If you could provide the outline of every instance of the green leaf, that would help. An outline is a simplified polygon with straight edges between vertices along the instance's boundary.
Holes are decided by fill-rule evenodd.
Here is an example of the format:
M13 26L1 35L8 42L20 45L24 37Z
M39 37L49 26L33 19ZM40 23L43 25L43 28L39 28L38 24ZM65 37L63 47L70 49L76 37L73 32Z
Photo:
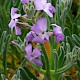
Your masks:
M6 8L6 12L9 8L10 10L10 4L11 0L5 0L4 7Z
M59 4L56 4L56 22L59 26L60 22L60 8Z
M18 70L16 74L19 79L20 77L20 70Z
M78 50L78 56L77 54L79 60L80 58L80 47Z
M62 67L64 61L65 51L64 53L64 49L61 45L60 48L60 53L59 57L58 66L59 68Z
M61 45L61 47L62 45L65 51L65 42L62 42Z
M23 68L28 74L30 78L34 80L39 80L34 76L35 75L31 73L27 67L23 67Z
M68 80L72 80L72 79L69 75L65 75L67 76L63 76Z
M16 73L12 78L11 80L22 80L18 78L17 77Z
M68 36L66 36L66 42L70 44L71 49L73 49L74 45L74 42L71 40L73 39Z
M67 54L71 52L71 48L69 43L66 43L66 54Z
M79 65L79 70L80 68L80 60L78 58L77 63L78 67Z
M78 24L73 23L72 30L73 34L74 34L78 35L79 29L77 25Z
M57 68L56 74L60 74L68 70L73 66L78 65L75 63L71 63L69 64L64 66L58 69Z
M80 38L75 34L73 34L72 37L75 43L79 48L80 46Z
M11 80L21 80L20 77L20 70L17 70L16 75L15 73Z
M6 39L5 45L3 53L3 63L5 74L6 72L7 65L7 61L6 58L7 60L7 56L9 45L9 43L11 39L11 35L8 35Z
M70 36L71 35L70 31L68 27L65 27L63 30L65 36Z
M0 54L4 52L3 51L4 47L3 49L4 45L6 36L6 31L4 31L1 36L0 41Z
M78 14L75 18L74 20L79 27L80 29L80 14Z
M51 0L47 0L47 2L51 3Z
M2 20L4 24L3 25L5 31L6 29L9 33L8 23L9 21L8 22L9 18L7 14L6 9L5 7L1 7L1 14Z
M16 0L15 4L15 8L16 7L20 6L18 5L22 3L21 2L20 0Z
M56 51L54 50L53 50L54 62L54 70L56 71L58 67L58 55Z
M80 72L78 72L78 80L80 80Z
M4 76L6 75L2 74L1 75L2 80L9 80Z
M31 80L31 79L28 74L25 70L24 68L21 68L19 69L20 71L21 80L27 80L25 79L30 80Z

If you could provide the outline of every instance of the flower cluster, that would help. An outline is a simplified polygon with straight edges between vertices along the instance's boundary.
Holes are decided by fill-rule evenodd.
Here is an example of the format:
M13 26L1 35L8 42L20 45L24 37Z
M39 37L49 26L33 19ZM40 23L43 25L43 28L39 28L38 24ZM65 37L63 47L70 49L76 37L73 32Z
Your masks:
M44 40L49 41L49 32L45 32L47 31L47 22L46 18L42 18L38 19L38 20L35 25L34 23L32 27L31 26L31 31L27 34L26 39L26 40L34 42L43 43Z
M64 35L62 31L61 27L55 24L51 24L50 26L54 26L53 30L52 31L48 31L47 28L47 19L45 18L40 18L35 22L37 23L35 23L31 26L30 31L26 36L26 41L29 42L35 42L41 44L45 41L49 42L47 41L49 41L49 37L53 36L51 35L53 34L56 38L56 42L58 43L63 40L64 40ZM53 17L53 13L55 12L55 8L50 4L52 3L47 3L47 1L45 0L21 0L22 4L25 5L26 5L30 2L34 2L35 10L41 10L45 12L50 16L48 17ZM31 43L29 43L25 48L26 54L25 58L30 61L34 63L39 66L42 66L43 65L41 61L39 60L38 59L39 55L40 57L42 53L40 52L38 48L34 48L33 50ZM18 23L18 18L21 17L21 14L19 14L15 13L19 10L16 8L12 8L11 11L11 22L10 20L9 26L11 29L12 31L15 26L16 34L17 35L21 35L21 31L19 27L17 26L16 25L17 21ZM25 15L24 17L26 18Z

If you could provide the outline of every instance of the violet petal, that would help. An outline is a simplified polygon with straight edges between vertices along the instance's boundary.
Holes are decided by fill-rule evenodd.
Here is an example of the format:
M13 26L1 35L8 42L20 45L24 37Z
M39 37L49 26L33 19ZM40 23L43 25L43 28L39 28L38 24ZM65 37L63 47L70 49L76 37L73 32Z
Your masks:
M41 0L34 0L35 8L37 10L43 10L44 6Z
M13 29L15 26L15 22L12 18L9 24L9 28Z
M44 39L43 36L37 36L31 41L34 42L43 43Z
M16 14L16 12L12 18L13 19L19 18L21 15L22 14Z
M23 4L25 4L29 3L30 0L21 0L22 5Z
M15 26L16 34L17 35L21 35L21 29L17 26Z
M31 60L38 66L42 66L43 64L40 60L36 59Z
M33 31L37 34L41 33L47 30L47 22L46 18L41 18L39 19L38 19L37 23L32 26L31 30Z
M35 32L31 31L26 35L26 41L32 41L35 36L36 36Z
M49 40L49 32L46 32L45 39L48 43Z
M56 38L56 42L58 43L63 40L64 40L64 34L59 34Z
M11 18L13 18L13 17L18 10L18 8L16 8L12 7L11 10Z
M25 47L25 50L27 55L31 55L32 53L32 46L33 45L29 44Z
M32 55L36 58L42 55L41 54L41 53L38 48L35 48L33 51Z
M53 5L52 7L51 3L47 3L44 9L43 8L44 12L45 12L51 17L53 17L53 13L51 12L56 12L50 9L53 9Z
M46 18L41 18L39 19L38 20L36 24L38 25L38 26L41 32L42 31L43 32L47 30L47 22Z

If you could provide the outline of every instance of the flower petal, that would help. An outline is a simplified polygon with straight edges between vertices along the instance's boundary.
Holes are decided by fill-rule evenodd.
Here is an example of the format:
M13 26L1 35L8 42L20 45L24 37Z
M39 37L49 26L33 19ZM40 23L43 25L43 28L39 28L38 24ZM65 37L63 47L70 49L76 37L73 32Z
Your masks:
M43 43L44 39L44 37L42 36L37 36L31 41L34 42Z
M23 4L25 4L29 3L30 0L21 0L22 5Z
M37 34L41 33L40 29L39 29L37 24L34 24L31 28L31 30L35 32Z
M25 47L25 50L27 55L31 55L32 53L32 46L33 45L29 44Z
M36 59L31 60L38 66L42 66L43 64L40 60Z
M47 29L47 22L46 18L41 18L39 19L38 19L37 23L32 26L31 30L35 32L37 34L45 32Z
M62 30L61 27L58 26L53 29L53 33L55 36L59 36L57 35L62 34Z
M46 32L45 37L45 39L48 43L49 39L49 32Z
M16 14L16 12L12 18L13 19L19 18L21 15L22 14Z
M41 0L42 4L45 5L47 4L47 0Z
M9 28L13 29L15 26L15 22L12 18L9 24Z
M51 17L53 17L53 13L55 12L55 8L50 4L52 3L47 3L44 9L43 8L44 12L45 12Z
M37 23L36 23L41 31L43 32L47 30L47 22L46 18L41 18L39 19L38 19Z
M52 14L56 12L56 11L55 7L50 4L52 3L48 3L49 7L49 10Z
M25 58L30 61L32 61L32 57L30 55L26 55Z
M63 40L64 40L64 34L62 33L63 34L59 34L56 38L56 42L58 43Z
M35 8L37 10L43 10L44 6L41 0L34 0Z
M16 8L12 7L11 10L11 17L12 19L14 15L18 10L18 8Z
M32 41L35 36L36 36L35 32L31 31L26 35L26 41Z
M16 33L16 35L21 35L21 29L17 26L15 27Z
M42 53L40 52L38 48L35 48L32 53L32 54L34 57L35 58L39 57L39 55L40 57Z

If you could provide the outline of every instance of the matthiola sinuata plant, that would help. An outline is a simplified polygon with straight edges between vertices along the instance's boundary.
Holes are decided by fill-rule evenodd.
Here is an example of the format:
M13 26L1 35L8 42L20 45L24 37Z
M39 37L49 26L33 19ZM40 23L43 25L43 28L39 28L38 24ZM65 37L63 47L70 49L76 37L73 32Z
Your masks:
M47 14L49 18L53 18L53 12L55 15L56 10L54 6L52 6L52 4L47 2L47 0L21 0L21 2L23 6L23 10L27 16L22 16L22 15L17 13L18 9L19 8L16 8L12 7L11 10L11 20L9 24L9 27L13 33L13 28L15 28L16 34L17 35L21 35L21 33L24 34L22 33L20 28L24 28L25 31L28 26L29 30L29 31L24 38L24 42L26 45L25 44L23 52L25 53L24 57L26 61L30 63L30 65L34 68L40 73L44 74L46 78L44 79L51 80L57 80L59 79L61 75L60 74L62 71L63 73L65 69L73 65L67 66L69 65L66 65L62 67L57 67L57 62L56 62L58 54L56 53L55 48L54 50L52 46L50 46L50 55L49 55L45 46L45 42L47 43L51 43L51 39L52 37L52 41L53 43L53 39L57 42L54 44L59 44L60 42L64 40L64 36L61 26L60 27L57 23L56 25L56 21L55 21L49 25L48 26L48 21L46 17L47 16L43 17L44 13L46 16ZM19 42L17 45L17 42L13 41L12 40L12 44L16 45L15 46L19 45ZM31 14L27 14L27 13L32 10L32 13ZM54 67L53 69L53 63L54 65L55 66L56 66L56 68ZM52 29L48 29L49 26ZM33 44L34 42L35 46L34 48ZM54 52L54 56L53 58L53 54ZM51 56L51 58L48 57ZM30 16L32 17L29 17Z

